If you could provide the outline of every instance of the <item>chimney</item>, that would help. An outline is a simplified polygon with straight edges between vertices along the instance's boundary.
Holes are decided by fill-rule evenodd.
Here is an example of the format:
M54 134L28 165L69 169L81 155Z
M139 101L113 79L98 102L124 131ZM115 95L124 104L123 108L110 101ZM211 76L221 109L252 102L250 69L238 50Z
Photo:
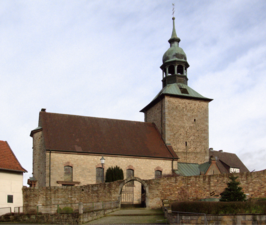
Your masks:
M223 150L219 150L219 152L223 152Z
M210 160L211 165L216 164L216 159L217 161L216 157L212 156L211 155Z
M41 109L42 112L46 112L46 109L44 108Z
M213 151L213 148L209 148L210 151Z

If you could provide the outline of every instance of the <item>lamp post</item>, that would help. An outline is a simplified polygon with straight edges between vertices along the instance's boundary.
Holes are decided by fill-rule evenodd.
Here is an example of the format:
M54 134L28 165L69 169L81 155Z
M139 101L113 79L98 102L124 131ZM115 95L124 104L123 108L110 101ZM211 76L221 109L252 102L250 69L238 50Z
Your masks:
M105 160L103 156L102 157L100 160L102 165L102 182L104 182L104 166Z
M100 160L102 165L102 169L103 168L105 161L104 157L102 155L102 158Z

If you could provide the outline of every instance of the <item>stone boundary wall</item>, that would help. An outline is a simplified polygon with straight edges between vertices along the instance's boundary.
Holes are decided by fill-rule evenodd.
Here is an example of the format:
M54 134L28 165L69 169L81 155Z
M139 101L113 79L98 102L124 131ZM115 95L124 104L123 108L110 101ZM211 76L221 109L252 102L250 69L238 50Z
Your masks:
M145 186L146 192L146 206L149 208L160 208L162 205L162 200L165 199L183 201L194 201L199 199L208 198L219 195L227 186L228 177L232 174L221 174L217 175L206 175L187 177L178 176L168 177L163 177L159 179L143 180L136 178L129 179L122 181L117 181L110 183L95 184L83 186L65 187L59 187L23 188L23 194L24 206L63 204L84 202L120 201L121 195L121 189L125 183L131 180L139 181ZM235 174L238 178L240 185L243 189L244 193L248 195L249 198L266 198L266 170L256 172Z
M219 197L220 193L224 191L227 186L227 182L229 182L229 178L232 174L221 174L217 175L206 175L187 177L178 176L176 177L164 177L160 179L148 180L147 184L149 188L149 208L157 208L162 206L162 200L164 199L182 201L195 201L200 199L209 198L216 196ZM244 193L248 195L248 198L266 198L266 170L254 172L234 174L236 176L237 176Z
M241 214L237 215L206 215L206 218L208 225L225 225L223 224L230 225L239 225L244 224L248 225L257 224L266 224L266 215L252 214ZM178 224L182 225L205 224L204 216L200 216L194 215L193 216L189 215L179 215L179 217L174 213L166 213L165 216L167 218L168 222L170 225L174 225Z
M22 192L23 190L23 206L25 207L29 206L46 205L44 206L51 205L59 205L68 204L72 203L72 204L95 202L117 201L120 196L118 193L119 185L124 181L117 181L110 183L105 183L89 185L81 186L65 186L57 187L59 186L53 187L33 187L31 188L23 187Z
M61 214L63 213L57 214L58 213L50 214L47 213L43 214L14 214L14 213L1 216L0 217L0 222L24 223L26 222L29 223L39 223L44 224L42 223L55 224L67 224L65 225L74 224L82 224L102 217L109 213L116 211L118 209L104 209L102 210L97 210L89 212L85 212L82 214L77 213Z
M78 213L64 214L12 214L14 213L10 214L4 215L0 217L0 222L17 223L38 223L42 224L46 223L51 224L79 224L79 219L80 215Z

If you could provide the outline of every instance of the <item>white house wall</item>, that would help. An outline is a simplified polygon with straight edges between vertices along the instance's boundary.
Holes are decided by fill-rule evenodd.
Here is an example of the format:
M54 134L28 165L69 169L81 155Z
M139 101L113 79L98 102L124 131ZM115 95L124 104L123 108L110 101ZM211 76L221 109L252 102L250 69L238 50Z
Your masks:
M1 182L0 189L0 208L5 207L12 207L12 212L14 211L14 207L21 206L23 205L22 195L23 179L23 173L19 173L5 172L1 171L0 174L0 184ZM13 203L7 203L7 196L9 195L13 195Z

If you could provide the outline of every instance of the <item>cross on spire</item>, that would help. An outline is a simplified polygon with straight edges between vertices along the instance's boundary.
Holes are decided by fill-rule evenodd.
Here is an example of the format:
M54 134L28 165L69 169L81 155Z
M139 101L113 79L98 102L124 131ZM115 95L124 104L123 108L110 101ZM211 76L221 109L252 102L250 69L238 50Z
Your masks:
M172 14L174 18L175 9L174 6L175 6L174 3L172 3L173 9L172 10Z

